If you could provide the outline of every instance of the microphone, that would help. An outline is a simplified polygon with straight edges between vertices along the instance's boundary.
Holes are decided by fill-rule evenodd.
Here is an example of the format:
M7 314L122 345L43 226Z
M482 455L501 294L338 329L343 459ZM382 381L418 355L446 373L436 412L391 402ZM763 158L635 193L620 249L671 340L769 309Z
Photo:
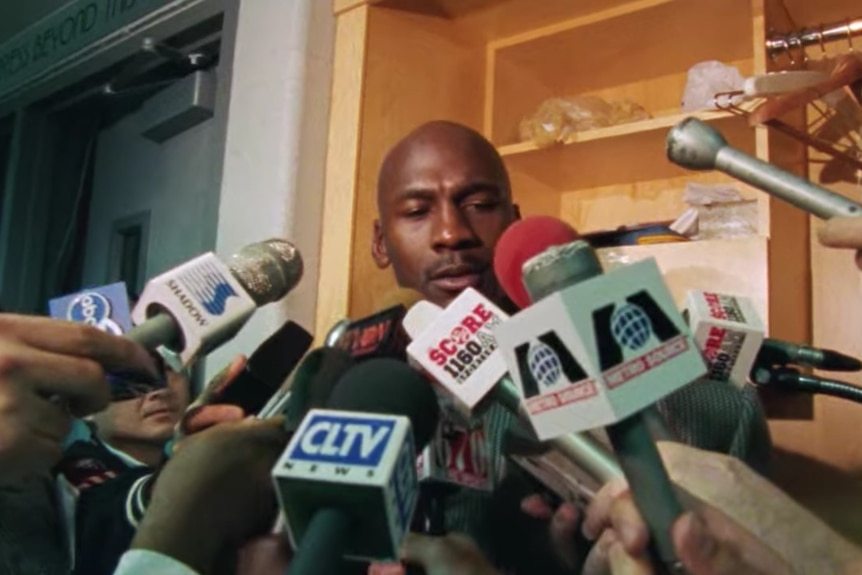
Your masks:
M254 414L259 412L279 389L310 347L314 337L294 321L287 321L261 344L255 350L248 358L243 368L235 378L217 387L208 386L195 403L204 404L229 404L241 407L246 414ZM214 381L218 382L220 378L216 377Z
M50 317L90 325L102 331L116 335L122 335L132 329L131 311L126 284L122 281L112 284L88 288L82 291L49 300L48 304ZM166 385L166 380L163 376L157 382L144 383L117 373L111 373L106 375L110 384L112 401L122 401L139 397ZM161 354L157 353L152 355L162 369L166 358Z
M342 339L350 326L350 319L345 318L340 320L328 331L324 341L324 347L334 348L339 346Z
M136 326L125 335L149 349L164 346L178 354L185 367L234 336L250 317L256 308L281 299L296 286L303 272L302 260L298 250L286 240L271 239L244 247L225 264L211 252L198 257L152 279L147 283L131 316Z
M337 384L328 402L328 409L310 410L272 471L279 502L287 520L288 533L296 554L288 570L289 574L307 574L323 575L340 573L342 558L377 561L397 560L402 541L409 527L417 497L415 446L424 446L430 439L437 424L438 410L434 393L420 375L401 362L389 359L371 359L351 369Z
M686 296L686 304L683 314L692 332L695 341L707 364L707 378L712 381L731 384L738 388L744 387L748 381L749 374L763 345L765 328L750 299L730 295L699 291L689 291Z
M463 416L474 416L488 406L488 401L498 404L517 418L530 422L522 407L521 394L508 375L508 368L498 346L496 331L508 318L506 314L474 289L468 287L445 309L433 314L433 304L424 301L415 305L404 318L404 325L413 340L408 347L408 356L436 379ZM550 445L569 460L580 466L599 482L604 483L623 474L614 458L603 445L587 434L571 433L549 438Z
M285 429L289 432L295 432L310 409L325 407L336 384L356 363L351 356L342 350L324 347L316 349L308 353L297 368L284 388L287 392L287 398L282 407L274 407L271 415L283 414L285 418Z
M798 176L792 174L730 146L721 134L714 128L695 118L687 118L672 128L666 139L666 155L670 161L684 168L695 171L718 170L781 199L824 220L839 216L862 216L862 205Z
M796 344L770 338L765 338L756 359L756 363L760 365L784 365L789 364L829 371L853 372L862 370L862 362L858 359L831 349L817 348L801 344Z
M604 274L594 250L582 239L562 246L552 246L526 262L513 262L508 269L522 268L524 285L535 303L499 326L495 332L540 440L604 425L641 512L648 523L659 559L672 571L680 569L670 537L670 528L682 511L647 425L647 418L660 418L652 405L675 390L683 388L707 371L653 259L632 264ZM528 225L504 233L522 234L529 230Z
M746 297L700 291L689 291L686 298L686 316L697 343L704 355L709 367L709 378L718 381L729 381L738 386L744 385L753 366L782 366L790 364L830 371L862 371L862 361L834 350L817 348L765 337L763 324L750 299Z
M495 276L506 294L520 310L530 306L531 298L522 280L520 265L553 245L564 245L581 238L580 234L572 227L556 218L548 216L535 216L514 222L508 229L512 233L505 233L499 238L495 248L494 263ZM522 232L522 228L527 231L534 230L543 232L538 234ZM500 258L499 254L508 254Z
M379 301L378 312L370 316L351 322L337 342L337 346L349 352L354 358L361 360L377 357L403 358L406 345L406 337L401 327L401 322L409 306L421 299L421 295L411 289L399 288L384 295Z

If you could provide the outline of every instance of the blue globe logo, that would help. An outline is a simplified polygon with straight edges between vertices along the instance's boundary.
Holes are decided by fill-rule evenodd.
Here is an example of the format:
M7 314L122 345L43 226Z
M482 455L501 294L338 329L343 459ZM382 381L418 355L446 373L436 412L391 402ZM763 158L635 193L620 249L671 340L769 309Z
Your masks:
M633 304L628 304L616 309L611 318L611 325L612 333L617 342L631 350L638 350L647 344L653 332L650 319L640 306Z
M530 347L527 360L529 368L537 382L546 387L554 385L562 376L562 367L559 358L552 348L541 342L538 342Z

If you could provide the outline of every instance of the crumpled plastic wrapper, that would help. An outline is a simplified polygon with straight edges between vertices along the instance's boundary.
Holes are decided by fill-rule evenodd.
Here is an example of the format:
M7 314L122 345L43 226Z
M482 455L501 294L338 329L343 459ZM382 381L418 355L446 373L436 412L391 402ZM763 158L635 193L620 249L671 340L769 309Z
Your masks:
M678 218L670 227L675 231L695 240L722 239L754 236L758 234L758 206L756 200L745 200L733 184L705 184L694 182L687 182L684 197L686 203L691 207Z
M576 96L568 98L551 98L543 101L535 113L523 119L519 126L519 137L521 141L532 141L537 147L542 148L567 141L573 133L651 118L649 113L639 104L626 100L609 102L596 96Z
M624 253L622 249L618 247L614 247L612 248L601 248L596 251L599 260L605 273L607 273L613 270L630 264L634 262L630 255Z
M741 90L744 84L744 79L737 68L733 66L726 65L718 61L707 61L696 64L689 69L686 84L682 98L682 111L687 112L709 109L715 109L715 94L722 92Z

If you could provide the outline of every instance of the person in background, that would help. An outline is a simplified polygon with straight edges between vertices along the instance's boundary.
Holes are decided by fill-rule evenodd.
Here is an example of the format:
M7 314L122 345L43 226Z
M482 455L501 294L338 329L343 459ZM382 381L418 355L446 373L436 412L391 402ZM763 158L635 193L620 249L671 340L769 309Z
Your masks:
M178 431L191 435L215 423L237 420L245 417L241 409L234 406L216 406L200 405L188 410L190 397L189 371L181 366L178 357L166 350L160 350L166 364L166 386L137 398L116 402L91 418L93 434L80 438L68 447L64 459L58 467L63 477L67 518L74 551L74 573L82 575L107 575L113 572L121 556L127 549L141 520L146 513L152 488L168 458ZM245 356L239 356L216 378L233 377L245 366Z

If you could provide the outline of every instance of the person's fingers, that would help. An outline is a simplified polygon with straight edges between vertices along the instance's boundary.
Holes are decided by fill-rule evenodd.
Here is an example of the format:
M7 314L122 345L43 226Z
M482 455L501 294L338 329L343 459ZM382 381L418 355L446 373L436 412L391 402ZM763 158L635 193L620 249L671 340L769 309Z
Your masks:
M269 575L273 573L284 573L293 554L286 537L279 534L271 534L250 540L240 548L236 572L246 575Z
M239 406L222 404L215 404L213 405L203 405L195 408L186 413L183 419L182 428L185 434L192 434L197 433L215 425L244 419L245 415L244 411Z
M828 247L858 249L862 248L862 219L855 217L836 217L824 222L818 229L818 238L820 243Z
M573 568L577 560L579 550L575 548L579 514L578 510L571 503L563 503L555 512L549 526L551 541L560 559L567 565Z
M406 562L418 564L424 566L430 564L434 559L440 555L441 549L440 537L428 536L416 533L408 533L402 542L401 553L401 559Z
M215 375L205 387L193 404L194 405L201 405L211 403L217 403L221 394L236 378L245 367L247 360L244 355L238 355L232 360L230 364Z
M619 496L613 501L610 511L610 521L613 529L617 534L627 553L633 555L640 555L645 553L649 540L649 529L641 515L632 496Z
M59 321L55 319L5 314L0 314L0 332L12 336L25 345L51 353L93 360L109 371L138 372L155 380L160 377L159 369L148 351L138 344L127 338L107 333L86 324Z
M624 479L616 479L605 484L598 492L587 508L585 518L582 526L583 534L587 539L592 541L599 537L606 528L610 527L610 511L614 501L619 497L628 492L628 486Z
M551 519L554 513L553 509L541 495L535 494L529 496L522 500L521 505L521 510L528 515L536 519L547 520Z
M406 571L404 567L401 563L385 563L375 562L368 565L367 575L405 575Z
M608 557L610 570L613 575L653 575L654 571L651 563L647 557L642 555L633 556L628 553L624 544L619 538L611 542L608 549Z
M602 532L591 549L584 563L581 574L584 575L611 575L609 552L611 545L618 540L616 534L609 529Z
M689 511L676 520L672 528L671 533L679 560L690 570L692 575L706 574L715 575L728 575L734 571L728 572L728 568L734 569L728 563L727 550L722 550L715 538L709 531L701 520Z
M98 412L105 408L110 400L110 385L101 366L93 360L48 352L36 348L15 345L7 346L0 361L0 379L17 380L46 396L57 395L67 401L70 410L74 415L83 416Z

